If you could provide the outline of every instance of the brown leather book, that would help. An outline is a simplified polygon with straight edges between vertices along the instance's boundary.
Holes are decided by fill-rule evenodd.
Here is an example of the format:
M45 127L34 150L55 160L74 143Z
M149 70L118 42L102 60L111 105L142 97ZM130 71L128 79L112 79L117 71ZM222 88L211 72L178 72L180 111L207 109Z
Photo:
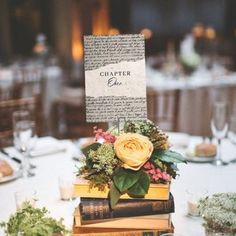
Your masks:
M120 199L114 209L111 209L109 203L109 199L99 198L81 198L79 206L80 214L82 220L89 220L106 219L113 218L128 217L148 215L161 214L168 214L174 212L174 198L171 192L168 200L156 200L134 199Z

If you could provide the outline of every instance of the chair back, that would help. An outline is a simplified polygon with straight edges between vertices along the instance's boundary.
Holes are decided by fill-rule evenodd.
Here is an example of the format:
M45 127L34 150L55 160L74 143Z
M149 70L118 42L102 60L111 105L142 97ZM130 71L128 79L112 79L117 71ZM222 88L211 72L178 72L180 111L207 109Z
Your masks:
M167 131L177 131L178 127L177 128L178 118L179 94L179 90L163 90L157 91L152 89L148 89L147 92L147 100L148 118L160 127L162 130Z
M43 118L42 113L40 98L40 97L36 96L34 97L22 98L3 101L0 101L0 146L2 147L9 146L13 144L13 135L12 116L13 112L19 110L29 110L31 113L36 123L37 131L37 135L42 135L43 131L44 131L42 119Z
M59 100L55 101L52 107L52 116L51 114L52 120L52 135L56 137L57 138L62 138L77 139L83 137L89 137L94 136L93 132L93 128L94 126L98 126L100 128L106 129L108 124L104 123L87 123L86 120L86 111L85 107L84 100L75 102L69 100L57 99Z
M21 97L22 95L22 91L23 87L21 83L16 83L10 86L6 87L4 87L0 86L0 101L5 101L11 99L16 99Z

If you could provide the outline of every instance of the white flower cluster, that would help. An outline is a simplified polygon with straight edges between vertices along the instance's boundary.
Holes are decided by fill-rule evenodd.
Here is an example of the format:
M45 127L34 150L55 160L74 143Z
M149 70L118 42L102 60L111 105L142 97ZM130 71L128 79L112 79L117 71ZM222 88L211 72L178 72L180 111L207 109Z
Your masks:
M207 230L211 230L215 232L220 232L229 233L226 235L236 235L236 193L218 193L200 200L199 207L200 213L203 217L205 223L204 224Z

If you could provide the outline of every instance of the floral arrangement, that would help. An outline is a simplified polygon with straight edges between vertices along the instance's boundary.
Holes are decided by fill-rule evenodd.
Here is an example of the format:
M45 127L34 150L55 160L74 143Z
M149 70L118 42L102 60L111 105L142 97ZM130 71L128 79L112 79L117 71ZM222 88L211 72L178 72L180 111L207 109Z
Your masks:
M229 235L231 236L236 235L236 193L220 193L210 196L206 197L200 200L199 205L199 209L200 213L203 217L204 221L204 225L205 227L207 232L218 233L225 233L221 235Z
M78 170L78 175L88 180L91 188L96 187L102 192L108 186L111 207L115 206L121 195L125 193L132 197L144 197L147 193L151 182L152 183L162 183L164 184L170 182L172 178L175 178L178 170L176 164L177 163L186 162L180 154L170 150L170 145L168 140L168 136L164 133L150 121L144 121L136 122L126 121L119 133L116 128L112 128L107 131L94 127L95 139L94 143L82 149L85 156L84 165Z

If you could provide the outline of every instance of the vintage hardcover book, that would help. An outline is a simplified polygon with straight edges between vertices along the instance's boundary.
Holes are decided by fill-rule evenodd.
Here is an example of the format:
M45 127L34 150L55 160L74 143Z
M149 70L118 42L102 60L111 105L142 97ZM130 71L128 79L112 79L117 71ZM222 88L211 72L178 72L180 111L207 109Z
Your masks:
M111 209L109 203L109 199L105 198L81 198L79 206L80 214L82 220L90 220L103 219L112 218L127 217L138 216L149 215L174 213L174 199L172 194L170 192L170 196L168 200L154 200L132 199L120 199L116 205L114 209Z
M73 236L160 236L165 233L173 233L174 231L174 227L172 223L171 226L169 228L163 229L123 229L103 228L96 228L78 227L74 227L73 232Z
M165 229L170 227L171 223L171 215L169 214L148 215L146 216L126 217L118 218L103 219L95 220L82 220L80 216L80 212L78 208L75 209L74 218L75 225L76 227L99 228L110 228L125 229L129 228L142 229Z
M103 191L99 191L98 188L90 188L89 183L88 181L82 178L78 178L75 182L74 187L75 196L81 197L96 198L106 198L108 197L109 189L107 188ZM166 183L168 184L150 184L150 186L148 192L144 197L144 199L164 200L168 200L169 199L170 187L170 183ZM131 198L128 194L122 194L120 198L126 199Z

